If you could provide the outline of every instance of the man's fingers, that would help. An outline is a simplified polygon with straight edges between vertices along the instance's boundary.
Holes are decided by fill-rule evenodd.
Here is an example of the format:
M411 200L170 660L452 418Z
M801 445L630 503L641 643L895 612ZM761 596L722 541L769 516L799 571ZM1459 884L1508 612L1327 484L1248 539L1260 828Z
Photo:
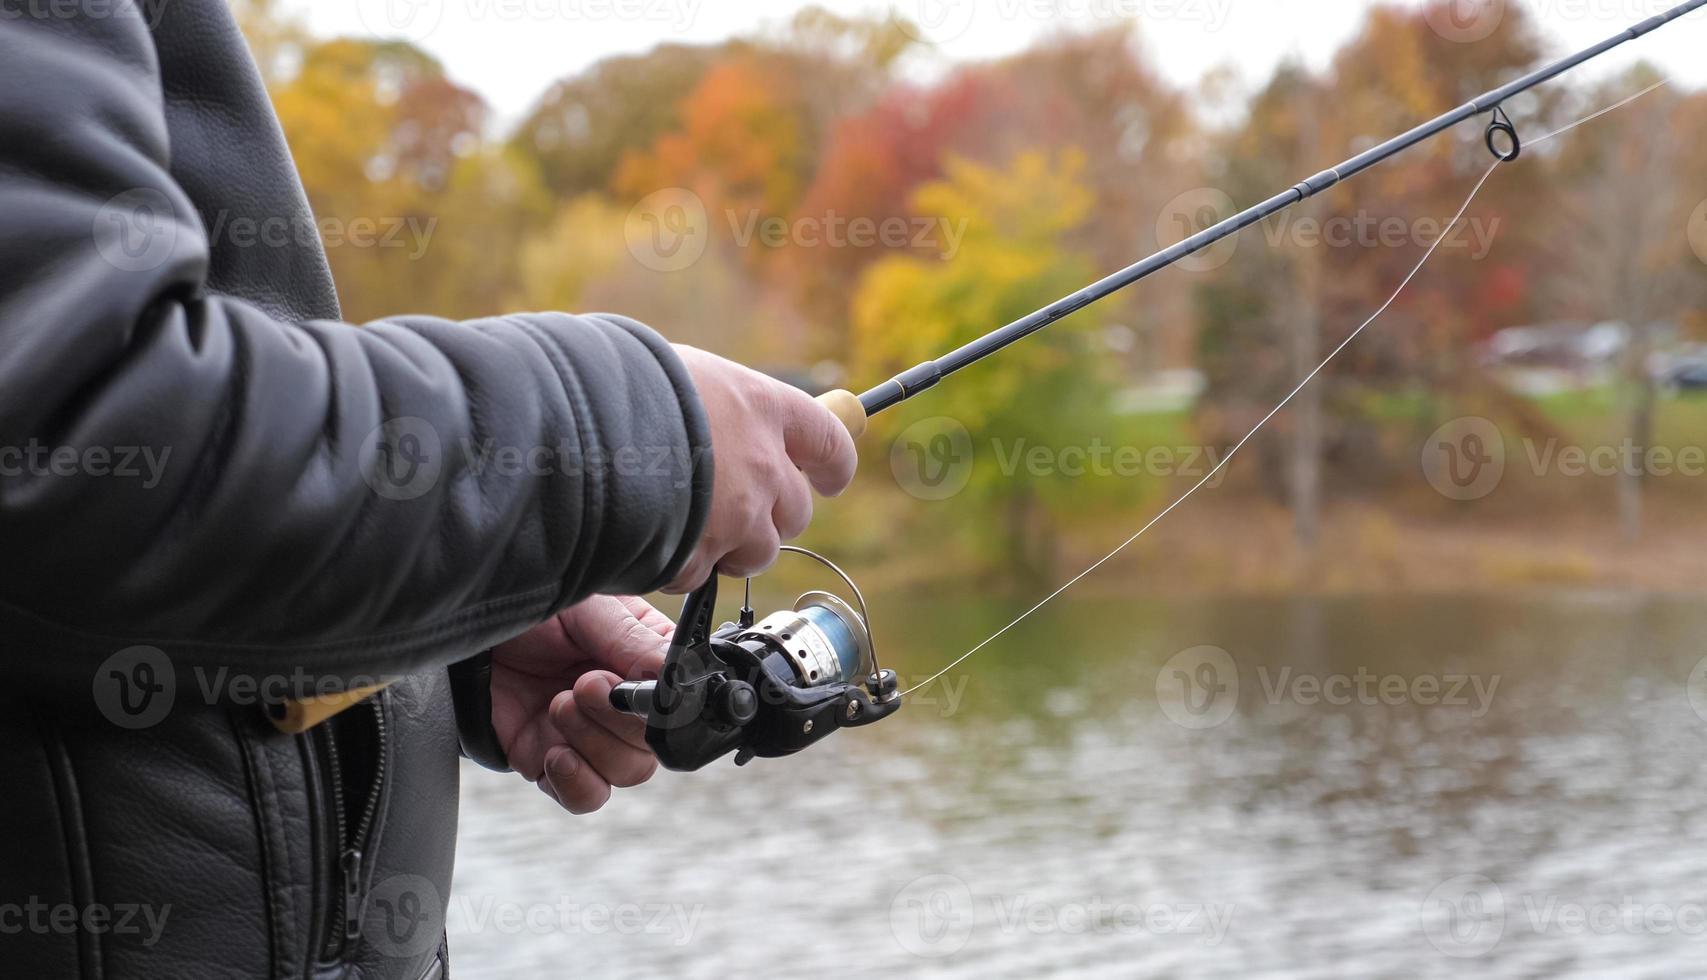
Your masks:
M723 575L735 578L755 576L770 568L779 554L781 541L776 529L766 522L747 536L740 547L724 556L716 568Z
M612 791L610 785L579 753L565 745L555 746L547 752L542 787L555 797L563 808L574 814L584 814L596 811L608 801Z
M708 554L703 543L689 559L675 579L661 590L665 593L672 595L685 595L706 584L712 572L712 564L718 556Z
M551 710L553 721L559 732L567 736L563 721L559 721L559 713L573 711L577 717L568 723L575 726L583 721L595 724L633 747L651 755L645 736L646 725L642 718L618 710L610 703L610 693L614 685L623 681L619 676L600 671L589 673L577 680L572 691L559 695Z
M640 597L634 596L619 597L619 601L643 624L668 640L673 634L677 625L667 615Z
M552 718L571 749L594 770L604 782L613 787L630 787L645 782L657 771L657 760L649 750L638 748L591 719L593 701L565 693L552 705Z
M795 390L788 398L787 415L783 428L785 449L789 457L821 495L832 497L841 494L853 480L857 466L857 452L853 439L841 421L832 413L803 392Z
M798 473L786 474L772 513L773 523L783 541L791 540L804 533L810 524L814 507L811 490L804 476Z
M621 676L633 676L660 668L668 640L638 620L624 603L612 597L596 597L559 614L567 635L601 667Z

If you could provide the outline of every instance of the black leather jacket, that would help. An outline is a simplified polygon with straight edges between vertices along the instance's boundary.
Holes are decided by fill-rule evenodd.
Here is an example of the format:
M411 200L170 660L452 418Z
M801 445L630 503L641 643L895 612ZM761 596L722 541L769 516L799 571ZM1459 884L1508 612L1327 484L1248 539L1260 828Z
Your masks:
M0 788L0 975L37 978L418 977L442 975L442 911L452 875L458 766L448 667L592 593L646 592L672 577L703 526L711 488L708 427L681 363L655 333L622 318L535 314L459 323L409 316L356 327L340 322L327 264L317 244L219 236L237 217L312 228L306 201L256 70L222 0L0 1L0 664ZM262 696L310 693L402 676L384 695L303 736L279 735L263 717ZM482 448L544 449L546 465L484 466Z

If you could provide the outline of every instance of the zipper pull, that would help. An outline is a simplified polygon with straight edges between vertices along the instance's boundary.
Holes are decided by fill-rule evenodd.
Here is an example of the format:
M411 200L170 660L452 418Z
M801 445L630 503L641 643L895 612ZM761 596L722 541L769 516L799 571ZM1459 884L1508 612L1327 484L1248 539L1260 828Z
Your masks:
M362 851L353 848L342 852L340 863L343 879L343 901L345 916L345 933L346 941L352 941L359 935L362 915L362 897L360 879Z

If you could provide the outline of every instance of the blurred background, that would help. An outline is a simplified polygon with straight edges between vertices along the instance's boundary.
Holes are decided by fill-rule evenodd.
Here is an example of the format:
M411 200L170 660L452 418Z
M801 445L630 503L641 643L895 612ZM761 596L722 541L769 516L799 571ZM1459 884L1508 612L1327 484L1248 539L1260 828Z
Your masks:
M1685 976L1707 961L1707 858L1689 844L1707 788L1695 762L1707 731L1707 608L1707 190L1707 18L1694 16L1506 107L1530 140L1666 81L1636 102L1542 144L1496 173L1403 297L1198 495L1114 561L933 686L895 722L828 741L807 757L656 779L592 817L570 819L521 781L466 773L464 844L449 921L460 977L881 975L1426 976ZM1265 0L1020 0L708 5L691 0L364 0L348 5L237 0L326 240L348 320L414 312L469 318L518 308L614 311L812 389L868 386L967 341L1530 69L1671 6L1645 0L1282 3ZM1470 124L1060 324L876 421L856 488L822 507L806 543L845 564L871 597L879 645L907 681L922 681L1117 545L1193 484L1399 285L1492 162ZM820 581L784 566L756 586L773 603Z

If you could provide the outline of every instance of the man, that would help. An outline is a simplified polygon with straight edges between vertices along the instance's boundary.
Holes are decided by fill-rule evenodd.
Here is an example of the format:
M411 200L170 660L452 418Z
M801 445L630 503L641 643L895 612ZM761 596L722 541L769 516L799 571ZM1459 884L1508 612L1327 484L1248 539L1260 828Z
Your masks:
M572 813L588 812L654 771L637 723L612 713L605 697L618 676L657 665L670 622L632 595L762 570L811 517L812 491L839 493L853 477L855 449L836 419L798 391L617 317L530 314L459 323L407 316L358 327L341 323L324 255L316 245L209 241L214 216L308 223L306 201L255 68L220 0L60 3L0 0L0 635L9 683L0 698L0 973L21 977L443 977L441 929L454 848L458 742L491 767L511 767ZM275 730L262 703L402 677L387 690L299 736ZM479 466L480 447L549 455L551 466Z

